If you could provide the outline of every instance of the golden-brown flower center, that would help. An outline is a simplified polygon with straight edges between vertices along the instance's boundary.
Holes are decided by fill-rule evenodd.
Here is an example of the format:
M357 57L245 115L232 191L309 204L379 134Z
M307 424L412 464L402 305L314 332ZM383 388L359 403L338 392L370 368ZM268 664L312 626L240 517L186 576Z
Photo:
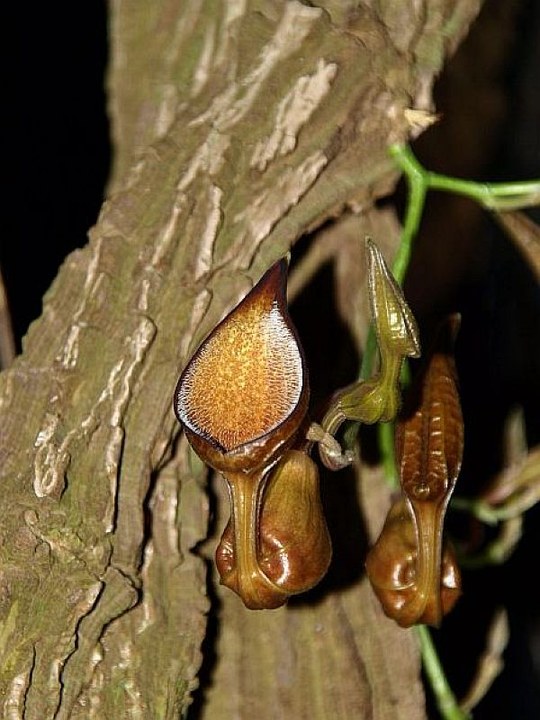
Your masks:
M177 403L182 409L182 421L194 431L218 443L226 450L230 450L268 433L286 419L299 400L304 380L302 360L294 335L284 319L276 302L264 309L256 302L243 307L241 312L233 313L205 342L184 376Z

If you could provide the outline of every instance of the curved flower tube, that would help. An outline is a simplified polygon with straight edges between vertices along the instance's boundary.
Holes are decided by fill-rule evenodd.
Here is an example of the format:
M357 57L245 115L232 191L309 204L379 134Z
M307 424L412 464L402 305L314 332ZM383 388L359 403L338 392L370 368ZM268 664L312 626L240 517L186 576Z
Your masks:
M404 627L419 622L438 625L442 617L454 604L459 594L459 572L452 555L443 549L443 529L446 510L460 470L463 451L463 423L451 346L460 319L454 315L442 327L428 362L414 385L401 414L396 433L396 446L403 500L391 509L380 537L368 556L366 564L367 572L386 613Z
M331 558L331 546L320 502L317 467L306 453L290 449L297 440L306 417L309 398L309 387L303 352L289 315L286 300L286 261L279 261L268 271L252 290L203 342L181 375L175 392L174 409L191 445L204 462L222 472L227 482L231 507L231 518L224 532L216 554L217 566L224 584L239 594L246 606L253 609L274 608L284 604L290 595L311 588L325 573Z

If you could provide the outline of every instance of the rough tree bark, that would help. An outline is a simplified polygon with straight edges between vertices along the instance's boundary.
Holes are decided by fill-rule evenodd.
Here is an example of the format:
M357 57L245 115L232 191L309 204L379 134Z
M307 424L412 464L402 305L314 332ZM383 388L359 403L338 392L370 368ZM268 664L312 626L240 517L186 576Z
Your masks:
M116 157L109 195L86 248L69 255L45 298L42 317L31 326L21 356L0 379L0 476L2 482L0 592L0 716L30 720L93 718L177 718L188 708L201 663L208 611L219 629L214 648L205 648L215 659L211 682L197 712L201 718L421 718L425 712L414 636L385 620L361 575L351 585L278 611L249 613L231 593L208 595L205 560L193 549L209 535L206 472L189 454L171 410L172 393L180 369L199 341L275 259L285 254L301 235L349 209L339 237L320 237L322 252L335 253L339 270L362 283L356 240L369 230L386 245L389 256L395 244L395 227L387 215L371 210L374 200L390 191L397 178L386 152L389 142L406 142L412 133L407 109L431 110L431 84L478 11L478 3L467 0L425 0L421 2L284 2L270 0L115 2L110 3L111 66L108 80ZM358 468L356 480L371 530L379 529L387 499L375 471ZM367 315L351 301L345 317L360 342Z

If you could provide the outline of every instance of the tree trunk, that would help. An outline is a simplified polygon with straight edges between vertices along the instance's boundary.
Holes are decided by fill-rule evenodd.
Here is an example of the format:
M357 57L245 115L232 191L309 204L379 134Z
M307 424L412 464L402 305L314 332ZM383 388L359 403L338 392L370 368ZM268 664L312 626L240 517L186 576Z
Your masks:
M43 316L30 327L21 356L0 377L0 470L4 499L0 509L2 558L0 578L1 644L0 715L11 720L177 718L188 709L204 655L207 688L198 697L196 716L203 718L422 718L425 712L415 637L384 618L360 570L365 548L358 547L356 578L277 611L249 612L232 593L216 588L199 545L210 535L206 470L190 452L171 411L172 394L180 370L199 342L274 260L284 255L303 234L344 213L339 235L316 239L323 252L334 253L343 290L362 283L361 238L368 231L392 254L397 230L389 214L371 210L374 200L390 191L398 178L386 151L391 142L406 142L414 131L407 109L431 110L431 83L479 10L477 2L448 0L417 2L285 2L257 0L126 3L110 2L111 65L108 84L116 156L109 195L86 247L69 255L44 300ZM360 467L343 484L360 501L369 530L378 532L388 496L378 471ZM368 316L353 301L344 312L359 343Z

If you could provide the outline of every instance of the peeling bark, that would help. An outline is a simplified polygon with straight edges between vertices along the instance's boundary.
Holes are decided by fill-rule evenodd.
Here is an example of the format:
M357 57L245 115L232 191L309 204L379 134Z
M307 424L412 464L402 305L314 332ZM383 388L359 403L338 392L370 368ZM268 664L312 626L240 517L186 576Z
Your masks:
M5 499L0 508L2 559L0 567L0 714L9 719L122 718L177 718L188 706L198 675L209 604L204 561L194 550L208 535L206 473L179 438L170 403L178 373L197 344L273 261L287 252L300 236L349 207L361 214L392 187L397 177L385 151L390 142L406 142L412 131L406 110L431 108L432 81L478 11L478 2L429 0L423 3L259 2L252 0L131 3L110 0L112 61L108 82L116 155L110 193L86 247L69 255L44 299L43 316L30 327L22 355L0 377L0 475ZM227 701L239 717L285 717L337 717L421 718L424 710L413 638L388 624L360 581L317 604L260 614L248 614L230 594L223 597L215 677L205 717L220 717L213 704L226 696L232 672L236 679ZM362 313L356 313L354 334L361 338ZM267 658L257 652L263 638Z

